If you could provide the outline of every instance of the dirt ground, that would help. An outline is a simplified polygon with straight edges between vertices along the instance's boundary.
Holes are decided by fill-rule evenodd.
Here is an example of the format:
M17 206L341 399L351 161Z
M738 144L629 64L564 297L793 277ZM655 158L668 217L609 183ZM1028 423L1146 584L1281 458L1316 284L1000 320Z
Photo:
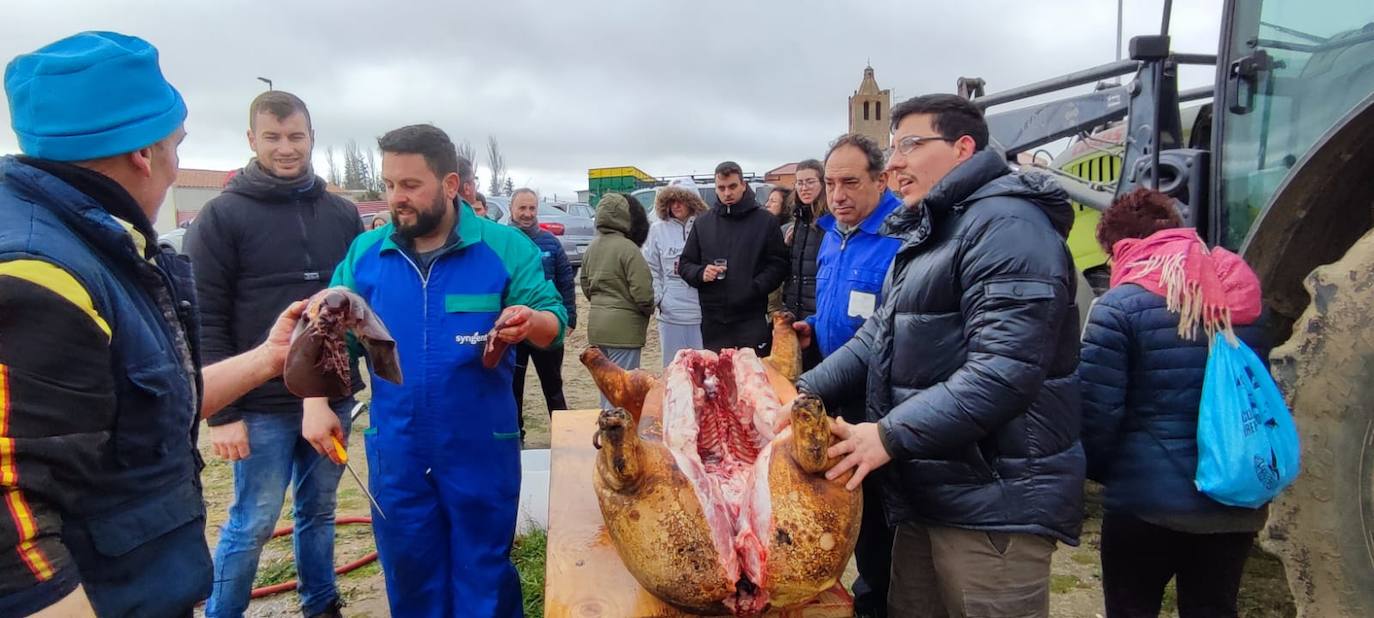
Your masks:
M1101 587L1101 568L1098 555L1101 512L1100 488L1091 482L1087 491L1087 512L1081 544L1077 547L1061 546L1053 557L1051 585L1051 615L1057 618L1092 618L1104 615ZM1256 549L1250 558L1242 585L1240 615L1249 617L1266 618L1292 617L1295 613L1281 564L1273 557ZM339 578L340 592L347 603L346 616L389 616L381 573L375 562ZM233 482L231 466L213 456L207 442L201 445L207 462L204 478L209 518L207 541L213 549L232 497ZM585 328L578 328L566 336L564 367L564 393L571 409L596 408L600 397L591 378L576 358L586 346ZM529 369L524 402L527 432L526 448L549 448L549 422L535 370ZM295 577L289 536L271 541L264 550L259 569L259 585L283 581ZM354 525L337 528L336 564L344 564L375 549L369 527ZM293 591L253 601L248 615L258 617L299 615L298 599ZM338 514L342 516L368 516L368 501L347 472L341 479ZM661 367L661 354L655 325L651 323L641 362L644 368L656 371ZM350 453L362 453L361 431L368 423L366 414L357 419L350 441ZM1170 583L1162 616L1176 616L1174 591ZM367 479L366 458L358 456L350 460L361 477ZM290 525L290 495L279 526ZM587 304L579 294L579 315L585 320ZM854 576L852 563L844 581L851 582Z

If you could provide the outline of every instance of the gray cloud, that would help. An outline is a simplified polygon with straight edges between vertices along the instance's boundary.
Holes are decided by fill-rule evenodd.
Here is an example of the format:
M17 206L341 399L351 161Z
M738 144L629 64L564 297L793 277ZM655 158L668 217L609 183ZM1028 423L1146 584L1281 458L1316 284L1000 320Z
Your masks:
M43 0L6 3L0 29L0 58L7 59L82 29L111 29L145 37L161 48L164 70L192 107L182 165L225 169L241 165L249 154L244 137L247 102L261 90L260 75L307 100L317 126L317 164L323 166L323 147L353 138L366 145L392 127L428 121L477 146L480 172L487 135L500 140L514 180L564 197L585 186L587 167L634 165L657 175L709 172L720 159L733 158L755 172L824 152L825 144L846 129L846 97L857 87L865 62L871 61L880 83L899 99L932 91L951 91L958 76L982 76L995 91L1112 60L1116 4L1107 0L1026 2L1001 0L826 2L656 2L648 1L568 2L283 2L274 4L234 0L172 2ZM1175 49L1214 53L1221 2L1181 0L1175 7L1173 30ZM1161 1L1130 1L1126 13L1127 35L1157 31ZM1210 82L1211 72L1193 70L1183 76L1192 85ZM11 132L0 130L0 153L18 149Z

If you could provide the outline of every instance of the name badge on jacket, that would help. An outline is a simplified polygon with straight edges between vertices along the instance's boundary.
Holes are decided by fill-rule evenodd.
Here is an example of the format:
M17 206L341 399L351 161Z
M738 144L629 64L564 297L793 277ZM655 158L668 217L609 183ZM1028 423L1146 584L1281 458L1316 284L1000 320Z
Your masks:
M847 315L866 319L872 316L875 310L876 295L871 293L862 292L851 289Z

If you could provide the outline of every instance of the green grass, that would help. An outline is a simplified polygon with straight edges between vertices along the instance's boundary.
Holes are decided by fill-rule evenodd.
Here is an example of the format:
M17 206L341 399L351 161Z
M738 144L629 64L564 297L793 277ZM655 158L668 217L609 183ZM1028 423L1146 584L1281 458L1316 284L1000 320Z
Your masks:
M515 539L512 554L512 559L518 571L523 595L525 616L532 618L542 618L544 609L545 570L547 536L547 531L537 529Z
M1074 562L1083 565L1097 565L1099 562L1099 556L1095 553L1081 552L1070 555L1070 559Z
M381 574L380 562L375 560L346 574L342 577L354 579L364 579Z
M1239 616L1271 618L1293 618L1296 614L1295 605L1287 587L1282 563L1275 557L1255 547L1247 561L1238 599L1238 612ZM1161 606L1161 616L1176 613L1178 605L1176 582L1172 579L1165 588Z
M255 588L274 585L295 579L297 575L292 548L292 539L289 534L272 540L265 546L253 586Z
M1293 598L1288 587L1283 563L1275 556L1253 547L1247 562L1238 600L1238 613L1242 616L1256 616L1290 618L1296 616L1296 609Z
M1171 579L1164 590L1161 606L1161 613L1175 613L1177 610L1177 593L1175 581Z
M1050 579L1050 589L1052 594L1061 594L1066 593L1078 587L1082 582L1077 576L1071 575L1065 575L1053 574Z

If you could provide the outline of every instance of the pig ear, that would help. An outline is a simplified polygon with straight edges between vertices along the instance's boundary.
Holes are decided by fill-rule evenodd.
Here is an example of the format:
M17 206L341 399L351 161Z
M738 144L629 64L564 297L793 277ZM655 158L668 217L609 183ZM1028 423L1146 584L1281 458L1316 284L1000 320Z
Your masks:
M402 384L403 379L395 342L386 327L378 316L362 298L349 291L351 311L357 319L352 332L364 348L370 365L377 376L398 385Z

